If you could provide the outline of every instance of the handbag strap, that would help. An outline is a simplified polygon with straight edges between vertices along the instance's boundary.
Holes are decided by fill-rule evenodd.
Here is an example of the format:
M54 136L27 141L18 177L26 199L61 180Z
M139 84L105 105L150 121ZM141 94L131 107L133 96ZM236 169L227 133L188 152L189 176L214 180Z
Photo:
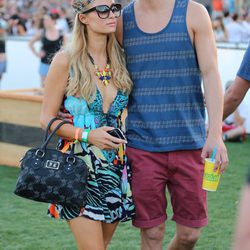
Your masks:
M49 135L44 142L41 147L42 149L46 149L48 144L49 143L51 139L59 128L65 124L72 124L68 121L63 121L59 123ZM51 125L53 123L52 121Z
M50 130L50 128L55 121L58 120L62 120L60 118L56 117L55 117L51 119L48 124L46 128L44 140L45 142L47 138Z

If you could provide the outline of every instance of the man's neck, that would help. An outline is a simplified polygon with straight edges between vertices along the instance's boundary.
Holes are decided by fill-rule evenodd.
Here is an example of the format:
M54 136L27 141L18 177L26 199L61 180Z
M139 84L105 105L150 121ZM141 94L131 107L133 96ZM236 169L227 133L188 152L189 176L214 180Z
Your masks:
M154 33L158 32L164 28L165 28L169 21L171 17L173 11L174 5L175 0L136 0L135 3L135 11L136 21L139 28L143 31L147 33ZM145 20L145 16L148 16L147 20Z
M139 6L145 10L159 10L166 7L168 2L168 0L136 0L135 3Z

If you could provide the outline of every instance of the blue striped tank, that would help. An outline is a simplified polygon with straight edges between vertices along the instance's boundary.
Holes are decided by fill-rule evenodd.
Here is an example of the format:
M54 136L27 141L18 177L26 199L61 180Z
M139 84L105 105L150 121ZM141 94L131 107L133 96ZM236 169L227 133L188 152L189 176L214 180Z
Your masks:
M197 59L196 53L188 33L186 21L186 16L188 0L176 0L173 12L170 20L166 27L157 33L145 33L137 26L135 18L133 2L124 9L123 16L123 44L127 59L127 66L134 84L134 88L131 94L128 106L127 129L128 146L148 151L157 152L163 152L179 150L186 150L197 149L203 147L205 140L205 112L203 96L201 86L201 75Z

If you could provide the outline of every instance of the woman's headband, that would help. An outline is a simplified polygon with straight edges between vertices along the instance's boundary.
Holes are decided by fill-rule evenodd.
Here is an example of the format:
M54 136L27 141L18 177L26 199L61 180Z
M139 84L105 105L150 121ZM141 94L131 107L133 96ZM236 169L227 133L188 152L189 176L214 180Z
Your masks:
M88 10L88 5L95 1L96 0L73 0L72 2L72 6L75 12L79 14L83 13L84 11Z

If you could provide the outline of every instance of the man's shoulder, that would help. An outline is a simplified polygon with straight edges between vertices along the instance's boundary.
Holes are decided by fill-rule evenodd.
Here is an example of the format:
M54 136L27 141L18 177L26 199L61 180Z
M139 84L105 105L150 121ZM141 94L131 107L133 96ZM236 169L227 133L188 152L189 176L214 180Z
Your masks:
M188 6L188 11L192 13L193 15L195 12L195 16L194 14L193 18L197 18L197 20L199 16L203 16L208 14L208 13L204 5L195 1L191 0L190 0Z
M190 0L189 2L187 14L188 23L191 27L193 30L197 30L202 29L208 25L211 21L207 10L203 5L194 1Z
M123 10L123 15L129 13L133 10L134 2L133 0L132 2L131 2L124 7Z
M241 64L239 69L237 73L237 77L238 76L248 81L249 83L250 81L250 43L244 55L244 57Z

